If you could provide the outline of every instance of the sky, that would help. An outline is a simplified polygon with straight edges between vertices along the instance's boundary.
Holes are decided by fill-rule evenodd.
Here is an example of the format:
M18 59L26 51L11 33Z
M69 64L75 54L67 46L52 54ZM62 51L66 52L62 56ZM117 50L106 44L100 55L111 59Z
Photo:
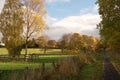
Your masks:
M47 34L52 39L60 39L61 36L68 33L74 33L76 32L81 34L82 35L87 35L92 36L99 37L99 30L98 30L96 25L101 21L100 16L98 13L98 6L96 3L95 5L96 1L97 0L46 0L46 8L48 13L47 16L47 24L48 24L50 29L44 33Z
M44 34L45 34L50 38L48 39L52 39L59 40L62 35L69 33L74 33L76 32L81 34L81 35L85 34L86 35L92 36L99 37L99 30L95 28L97 27L96 25L101 21L100 17L98 13L98 6L99 5L95 4L96 0L46 0L45 5L46 3L47 17L47 22L46 22L49 27L49 30L45 31L44 30ZM3 7L4 1L4 0L0 0L0 12Z

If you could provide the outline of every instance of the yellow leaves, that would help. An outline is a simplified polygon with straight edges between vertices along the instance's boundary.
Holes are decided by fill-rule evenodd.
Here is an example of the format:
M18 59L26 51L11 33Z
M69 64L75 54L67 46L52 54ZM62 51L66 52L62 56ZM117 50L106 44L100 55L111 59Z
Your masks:
M45 24L45 22L42 17L36 14L32 17L35 19L35 24L38 24L40 26L44 26Z
M40 34L44 29L48 29L47 28L45 20L46 13L45 4L44 0L25 0L26 2L27 3L23 5L25 5L24 11L25 9L24 14L24 21L25 19L24 29L25 37L29 37L30 39L31 35L33 38L33 36L37 36L37 34Z
M45 22L43 18L37 14L34 14L32 18L34 19L32 20L34 20L32 25L31 26L32 29L36 31L41 31L47 28Z
M30 0L31 3L41 3L45 0Z

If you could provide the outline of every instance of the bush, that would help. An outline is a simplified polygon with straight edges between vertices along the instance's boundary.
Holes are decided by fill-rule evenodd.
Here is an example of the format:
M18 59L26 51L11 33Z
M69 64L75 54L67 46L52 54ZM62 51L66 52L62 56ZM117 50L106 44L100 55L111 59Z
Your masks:
M95 57L91 54L80 53L79 56L81 62L83 63L87 63L88 64L96 61Z
M80 64L78 60L74 60L73 58L67 58L66 60L61 63L59 70L61 74L68 76L73 75L77 75L80 68L79 69Z

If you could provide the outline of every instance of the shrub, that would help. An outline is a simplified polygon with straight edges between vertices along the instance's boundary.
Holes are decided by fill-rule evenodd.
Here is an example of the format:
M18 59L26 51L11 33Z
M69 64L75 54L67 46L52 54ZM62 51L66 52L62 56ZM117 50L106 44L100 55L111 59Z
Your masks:
M95 57L91 54L80 53L79 56L81 62L83 63L87 63L88 64L96 61Z
M80 65L78 61L76 61L72 58L67 58L66 60L62 62L59 69L60 73L67 76L72 75L77 75L80 68L79 69L79 65Z

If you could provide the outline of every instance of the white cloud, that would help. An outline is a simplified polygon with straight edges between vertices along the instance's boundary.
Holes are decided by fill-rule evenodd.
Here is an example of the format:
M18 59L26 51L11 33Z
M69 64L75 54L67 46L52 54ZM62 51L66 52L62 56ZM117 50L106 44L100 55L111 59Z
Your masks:
M47 16L47 24L51 25L58 21L59 20L48 15Z
M59 39L63 34L68 33L72 33L77 32L81 34L84 34L92 36L99 37L99 31L100 30L96 29L97 25L101 20L100 15L98 13L98 5L94 5L93 8L90 9L90 8L81 9L81 12L79 16L69 16L64 18L60 20L59 20L56 18L55 18L48 16L48 20L47 22L50 27L50 29L44 33L46 34L52 38L53 39Z
M54 18L50 18L53 19L52 24L48 25L50 26L50 30L46 31L45 33L49 36L54 39L59 39L63 34L68 33L72 33L77 32L81 34L91 35L97 37L99 36L99 32L96 28L96 26L100 21L101 20L99 15L95 14L92 14L88 13L90 14L85 14L78 16L70 16L65 18L61 20L58 20Z
M60 2L70 2L70 0L46 0L47 3L51 3Z
M99 23L99 15L89 14L83 14L85 15L75 16L70 16L59 21L53 24L52 26L57 27L65 27L70 29L74 27L75 28L79 28L81 30L88 29L92 29L94 27L94 28L97 26L94 26L98 21ZM91 27L92 25L92 28Z

